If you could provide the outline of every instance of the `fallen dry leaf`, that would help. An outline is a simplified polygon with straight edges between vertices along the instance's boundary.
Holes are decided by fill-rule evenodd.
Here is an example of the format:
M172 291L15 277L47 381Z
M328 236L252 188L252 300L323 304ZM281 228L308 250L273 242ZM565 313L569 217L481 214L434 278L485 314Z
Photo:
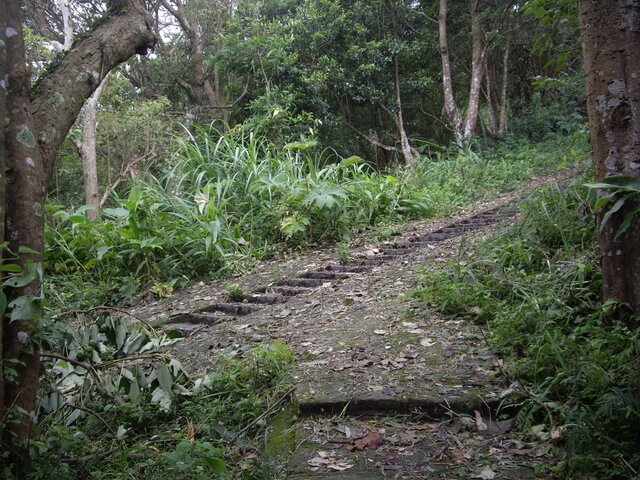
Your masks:
M475 475L471 478L477 479L486 480L491 480L495 479L496 475L496 473L489 467L485 467L481 472Z
M344 471L350 469L355 465L347 459L337 458L336 452L332 451L318 451L315 457L307 462L313 471L317 471L321 468L337 471Z
M479 411L475 410L474 412L475 416L476 426L478 430L482 432L487 430L487 425L483 420L481 413Z
M350 449L358 450L373 449L375 450L383 444L383 440L379 432L374 431L369 433L363 437L355 440L352 445Z
M486 423L486 429L483 433L487 436L498 436L503 435L509 431L510 431L514 423L514 419L506 419L508 420L496 421L491 420Z

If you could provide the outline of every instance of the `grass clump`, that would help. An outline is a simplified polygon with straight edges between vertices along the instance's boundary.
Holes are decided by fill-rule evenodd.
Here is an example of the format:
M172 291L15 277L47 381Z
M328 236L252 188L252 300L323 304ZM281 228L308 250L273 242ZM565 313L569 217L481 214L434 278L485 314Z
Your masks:
M561 432L566 454L566 477L589 473L601 478L637 478L640 465L640 405L636 382L638 371L638 329L611 316L613 304L602 300L594 217L589 206L592 202L585 187L574 185L563 192L556 188L543 191L523 204L521 219L514 225L460 255L445 267L433 270L423 269L416 292L417 298L446 314L460 316L485 324L490 332L491 347L507 359L506 373L526 386L529 393L521 398L518 420L520 427L526 431L545 423L547 432Z

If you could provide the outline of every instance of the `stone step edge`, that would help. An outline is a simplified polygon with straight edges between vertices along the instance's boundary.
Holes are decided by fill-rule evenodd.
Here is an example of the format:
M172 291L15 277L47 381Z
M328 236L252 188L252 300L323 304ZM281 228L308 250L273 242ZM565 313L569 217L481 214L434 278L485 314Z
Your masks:
M509 401L509 397L503 398L496 396L492 398L487 398L477 395L452 396L435 398L429 397L409 397L395 398L384 395L367 395L350 397L319 399L296 399L300 416L323 416L340 414L355 415L370 415L419 413L435 419L444 418L451 414L466 414L473 415L476 410L484 414L497 412L512 408L513 404Z

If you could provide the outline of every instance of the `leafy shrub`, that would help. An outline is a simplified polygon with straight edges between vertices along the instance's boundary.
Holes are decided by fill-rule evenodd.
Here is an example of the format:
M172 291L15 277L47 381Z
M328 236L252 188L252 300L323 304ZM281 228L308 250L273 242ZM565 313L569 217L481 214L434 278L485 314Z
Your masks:
M89 326L70 327L61 321L49 321L45 335L45 373L41 388L36 430L32 443L33 455L38 461L29 479L49 478L53 472L61 479L84 478L130 478L161 479L169 475L177 479L244 478L270 478L271 459L261 457L247 463L234 446L253 450L254 439L262 440L266 426L259 418L267 419L275 407L287 402L290 384L288 380L293 354L288 345L278 341L249 350L242 358L220 358L214 372L196 382L189 378L176 360L158 351L159 347L178 341L165 334L159 334L146 326L103 316Z
M522 221L476 247L473 252L466 252L444 269L423 271L416 297L447 314L457 315L488 324L493 348L508 358L507 371L510 376L528 385L533 394L522 397L518 419L521 427L527 429L540 422L565 433L569 474L594 473L600 478L632 478L640 462L638 451L640 424L640 402L636 394L637 358L638 330L631 330L627 324L613 320L604 321L613 304L600 300L601 278L597 263L597 245L595 241L595 222L590 207L591 199L584 187L572 186L565 193L555 188L537 194L522 206Z

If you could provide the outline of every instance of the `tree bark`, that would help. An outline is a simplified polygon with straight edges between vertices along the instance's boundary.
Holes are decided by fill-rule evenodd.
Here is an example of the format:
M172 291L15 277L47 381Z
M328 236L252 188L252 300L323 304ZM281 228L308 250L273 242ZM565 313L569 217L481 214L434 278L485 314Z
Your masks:
M210 105L218 106L219 102L219 93L216 89L217 85L212 85L205 68L204 35L201 25L197 18L188 18L184 10L185 4L182 0L174 0L171 2L168 0L161 0L162 5L178 22L185 35L188 37L190 45L190 62L191 78L189 82L185 81L181 82L187 91L191 103L195 105L202 105L206 99Z
M34 254L22 254L19 259L24 269L29 262L41 263L44 246L44 167L30 103L30 72L25 59L20 2L14 0L6 2L6 23L0 27L7 50L8 94L6 103L9 122L5 131L5 146L7 153L9 176L7 180L5 228L10 250L15 254L23 246L40 253ZM7 318L3 317L3 366L7 368L11 365L16 374L13 380L3 370L4 382L3 412L1 416L3 420L2 445L10 455L8 459L0 458L0 468L6 459L12 464L19 476L30 466L27 444L31 431L39 369L38 345L34 339L39 321L39 312L26 318L9 322ZM39 301L41 284L35 280L24 287L4 292L10 302L21 297L35 303Z
M455 142L461 146L464 142L464 131L463 127L464 123L463 119L454 97L452 82L452 75L450 63L447 33L447 26L448 4L448 0L440 0L440 4L438 21L439 27L439 42L442 65L442 74L444 97L444 104L443 109L444 115L451 124L454 132Z
M85 203L91 207L87 212L87 217L91 220L96 220L100 218L101 204L98 181L97 170L96 139L96 129L97 123L96 118L98 102L108 80L108 74L102 81L98 87L85 103L81 120L82 134L82 140L73 140L80 155L83 167L83 172L85 196Z
M48 75L32 91L29 70L26 63L22 28L21 2L17 0L4 0L0 38L6 46L7 76L6 118L7 123L3 145L6 150L8 168L4 226L10 249L17 257L16 261L25 268L34 265L41 272L44 247L44 204L48 179L53 171L58 151L86 99L91 95L110 70L136 53L144 53L156 43L141 0L111 0L108 18L75 43ZM28 443L31 432L39 373L39 356L36 338L41 315L42 279L41 274L23 288L5 289L9 300L23 301L29 308L20 310L14 303L11 321L4 317L2 336L4 367L9 359L15 374L4 376L1 419L11 414L14 421L4 424L1 434L3 448L10 456L0 458L0 471L9 464L18 477L24 476L30 465Z
M108 74L87 101L83 108L84 113L81 118L82 140L72 140L78 151L82 163L85 195L85 203L92 207L87 213L87 217L91 220L97 220L100 216L100 201L98 187L96 152L96 121L97 105L103 89L108 79ZM59 52L68 50L73 44L73 28L68 0L56 0L63 18L64 43L52 42L55 49Z
M399 64L398 57L397 54L394 58L394 78L395 82L396 110L394 118L400 139L401 149L406 165L413 165L419 157L419 153L411 146L404 125L403 113L401 99Z
M510 38L508 36L503 57L501 93L500 100L500 107L498 129L498 136L503 136L507 133L508 125L508 99L507 95L508 81L508 65L510 50Z
M64 39L62 43L55 41L51 41L52 45L57 52L65 51L72 47L73 39L73 24L71 20L71 14L69 6L70 5L69 0L57 0L57 4L62 14Z
M452 76L447 36L448 0L440 0L440 5L438 21L439 27L439 42L441 55L444 98L443 112L453 129L455 141L458 145L465 145L475 132L478 116L482 79L487 51L484 45L484 33L481 27L479 16L479 0L471 0L472 59L471 72L471 77L468 106L466 114L464 118L455 100L452 84Z
M598 180L618 175L640 178L640 54L640 0L614 0L607 2L595 0L580 0L579 6L586 79L587 101L594 163ZM640 313L640 249L637 242L640 237L640 217L636 214L627 232L614 239L625 216L638 206L640 199L632 201L627 201L622 209L615 213L598 235L601 252L601 264L604 284L603 293L605 298L618 300L628 305L632 312ZM604 211L598 216L601 224Z
M493 89L494 87L492 79L492 72L487 64L485 71L485 93L487 109L487 122L486 129L492 139L497 135L498 127L498 121L496 117L496 109L493 95Z
M466 115L464 127L464 137L465 143L475 132L478 116L482 77L484 69L486 54L486 50L483 45L484 41L484 34L480 25L479 12L479 0L471 0L471 7L472 45L472 60L471 79L469 97L469 102Z
M6 239L5 234L5 216L6 194L6 169L8 165L5 133L5 128L0 126L0 243L4 243ZM0 38L5 42L4 46L0 46L0 79L5 79L8 72L6 42L5 35L0 34ZM6 81L0 80L0 118L5 118L7 115L7 86ZM4 312L0 313L0 374L3 374L4 370L3 340L4 322L2 319ZM4 382L0 380L0 424L4 418L3 398L4 400ZM5 28L8 26L6 9L2 8L0 11L0 28ZM4 249L0 249L0 261L5 254ZM0 429L0 445L2 442L2 432ZM3 291L0 295L4 295Z

